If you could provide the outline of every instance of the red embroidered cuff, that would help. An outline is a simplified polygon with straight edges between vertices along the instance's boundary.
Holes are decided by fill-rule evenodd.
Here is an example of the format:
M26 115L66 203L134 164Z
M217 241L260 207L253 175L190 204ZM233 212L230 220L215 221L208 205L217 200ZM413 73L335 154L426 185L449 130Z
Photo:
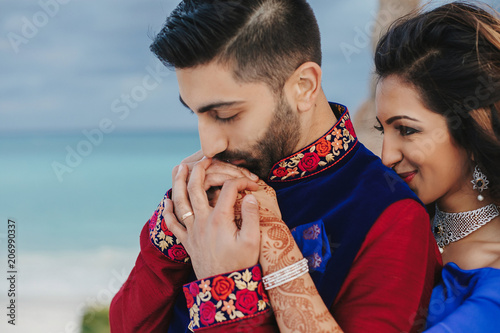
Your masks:
M183 289L186 299L190 317L190 321L189 328L193 330L210 327L218 326L244 319L247 319L266 312L271 308L268 296L263 286L262 279L262 272L260 264L246 269L200 280L184 285Z
M163 199L149 221L150 238L153 245L170 259L176 262L185 263L190 262L190 259L185 249L175 236L167 227L162 214L164 208ZM171 194L171 189L165 194L164 198L170 198Z

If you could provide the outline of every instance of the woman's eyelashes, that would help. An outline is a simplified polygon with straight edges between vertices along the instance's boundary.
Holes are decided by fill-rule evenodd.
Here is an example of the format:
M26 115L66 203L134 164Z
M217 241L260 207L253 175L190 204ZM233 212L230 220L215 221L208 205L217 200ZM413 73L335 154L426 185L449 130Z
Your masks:
M398 125L400 126L395 126L395 129L399 132L401 136L409 136L416 133L419 133L420 131L414 128L402 125ZM380 124L378 125L374 125L374 128L382 134L384 134L384 130L385 131L382 125Z
M374 125L374 128L382 134L384 134L384 128L380 125Z
M380 134L384 134L384 129L382 125L382 124L378 118L378 117L376 118L377 123L378 124L374 125L374 128L378 131L382 133Z
M402 125L400 125L396 127L396 128L402 136L409 136L416 133L419 133L420 131L414 128Z

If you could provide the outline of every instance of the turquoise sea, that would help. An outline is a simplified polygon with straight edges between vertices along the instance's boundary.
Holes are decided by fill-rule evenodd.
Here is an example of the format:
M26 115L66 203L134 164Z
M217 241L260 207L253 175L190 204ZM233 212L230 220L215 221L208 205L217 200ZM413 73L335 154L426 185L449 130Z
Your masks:
M166 132L162 133L148 133L104 134L101 139L96 135L93 143L82 133L64 134L16 135L0 138L0 156L1 212L3 221L10 218L17 222L19 251L81 251L103 247L131 248L137 246L137 239L141 227L153 212L165 192L171 185L171 171L184 157L200 149L197 132Z
M7 252L7 219L15 220L16 226L16 260L17 282L16 299L18 320L16 327L7 324L5 319L0 322L0 332L77 332L84 309L101 304L107 305L126 279L139 252L139 233L171 185L171 171L184 157L200 149L197 132L166 132L160 133L145 133L105 134L100 142L90 145L83 142L90 142L83 133L61 134L32 134L0 136L0 260L5 261L1 268L6 268ZM72 172L63 173L59 178L53 167L54 163L68 166L67 161L68 151L79 151L88 155L83 156L79 164L72 161ZM4 291L8 290L7 279L1 278L2 308L4 303Z

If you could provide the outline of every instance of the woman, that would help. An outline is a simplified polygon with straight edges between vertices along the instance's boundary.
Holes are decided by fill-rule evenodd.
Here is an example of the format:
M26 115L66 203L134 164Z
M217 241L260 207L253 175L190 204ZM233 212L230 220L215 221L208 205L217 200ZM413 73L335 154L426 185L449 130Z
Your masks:
M427 332L500 332L500 218L499 214L500 196L500 21L496 12L482 9L475 5L459 2L455 2L424 13L403 18L394 24L378 43L375 60L378 77L376 100L378 127L384 134L382 160L398 174L430 209L435 237L442 251L443 263L442 281L434 290L429 308Z

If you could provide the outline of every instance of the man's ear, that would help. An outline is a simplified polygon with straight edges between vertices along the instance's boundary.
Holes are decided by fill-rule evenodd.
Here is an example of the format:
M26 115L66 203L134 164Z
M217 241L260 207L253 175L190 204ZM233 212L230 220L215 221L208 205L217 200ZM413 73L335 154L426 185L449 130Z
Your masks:
M299 112L306 112L313 108L321 90L321 84L322 72L321 68L317 63L311 62L306 62L299 67L289 79L286 85L288 85L287 90L290 92Z

